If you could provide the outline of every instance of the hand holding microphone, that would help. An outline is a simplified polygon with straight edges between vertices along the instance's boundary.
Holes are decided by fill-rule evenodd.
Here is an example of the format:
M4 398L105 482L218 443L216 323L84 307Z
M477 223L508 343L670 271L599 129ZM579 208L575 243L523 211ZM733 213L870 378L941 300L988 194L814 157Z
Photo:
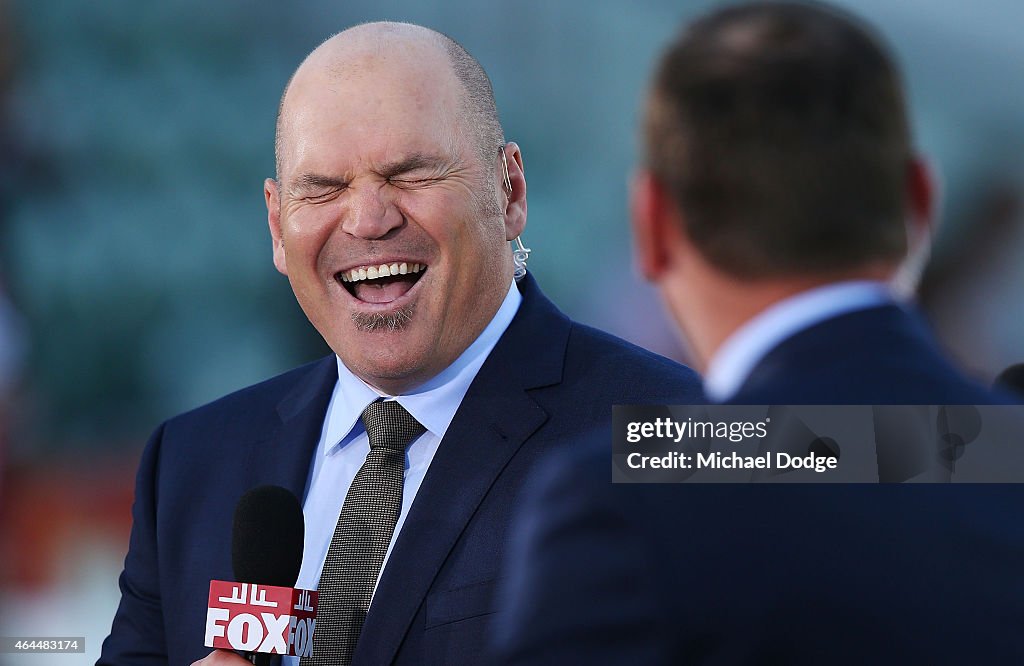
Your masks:
M193 662L190 666L247 666L252 663L233 652L226 650L216 650L208 656L198 661Z

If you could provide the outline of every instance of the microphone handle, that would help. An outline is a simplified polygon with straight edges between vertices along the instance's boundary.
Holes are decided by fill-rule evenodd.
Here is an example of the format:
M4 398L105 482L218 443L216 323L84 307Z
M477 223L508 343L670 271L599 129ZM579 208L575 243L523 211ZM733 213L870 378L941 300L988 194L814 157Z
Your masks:
M272 655L265 653L254 653L249 654L249 661L256 666L270 666Z

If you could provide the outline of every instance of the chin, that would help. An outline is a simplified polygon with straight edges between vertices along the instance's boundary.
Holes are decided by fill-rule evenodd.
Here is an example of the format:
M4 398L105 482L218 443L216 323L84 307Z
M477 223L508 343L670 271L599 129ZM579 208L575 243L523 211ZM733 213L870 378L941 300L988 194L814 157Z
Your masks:
M353 358L350 345L346 354L339 354L340 358L351 371L369 384L390 394L396 394L413 387L423 381L422 377L425 372L425 365L420 357L413 355L388 353L388 349L391 345L404 347L403 351L408 351L405 341L396 339L391 335L383 333L379 346Z

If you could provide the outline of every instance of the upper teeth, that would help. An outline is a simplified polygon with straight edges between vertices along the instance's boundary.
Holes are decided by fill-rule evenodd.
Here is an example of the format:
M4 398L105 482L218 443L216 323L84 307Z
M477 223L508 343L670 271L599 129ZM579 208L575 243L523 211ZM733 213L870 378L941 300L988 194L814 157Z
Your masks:
M355 268L342 273L342 280L345 282L353 282L370 279L395 275L402 275L410 273L417 273L426 267L418 263L409 264L405 262L400 263L382 264L378 266L374 266Z

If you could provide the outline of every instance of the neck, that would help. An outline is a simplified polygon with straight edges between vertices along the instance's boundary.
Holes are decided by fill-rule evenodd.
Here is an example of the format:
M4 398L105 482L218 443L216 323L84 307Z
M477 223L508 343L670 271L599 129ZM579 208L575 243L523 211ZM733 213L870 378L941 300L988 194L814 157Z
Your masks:
M665 280L662 285L662 291L685 336L694 355L694 363L701 372L706 371L709 362L725 341L740 328L770 306L802 292L828 284L851 280L868 280L885 281L891 278L892 268L887 266L871 266L845 271L822 274L785 276L756 279L742 279L722 272L706 264L699 267L689 263L689 276Z
M493 289L487 290L487 296L481 295L475 313L476 319L457 329L457 333L461 335L461 339L442 346L449 351L447 355L432 353L424 364L405 374L393 376L368 376L352 372L376 392L389 396L405 395L422 389L444 375L463 360L474 345L479 346L481 338L496 319L512 289L511 262L509 257L509 268L501 274ZM506 313L498 322L501 333L505 330L516 310L517 306L506 309ZM520 298L517 293L513 298L512 303L518 303Z

